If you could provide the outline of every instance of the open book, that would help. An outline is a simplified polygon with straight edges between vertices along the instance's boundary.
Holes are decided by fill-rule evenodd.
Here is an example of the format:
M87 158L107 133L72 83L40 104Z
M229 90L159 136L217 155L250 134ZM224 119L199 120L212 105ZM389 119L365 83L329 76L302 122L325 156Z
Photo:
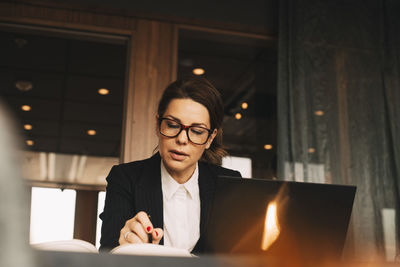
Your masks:
M168 247L162 245L150 244L126 244L117 247L110 251L110 253L115 254L141 255L152 256L162 256L185 257L190 257L192 256L188 250ZM93 253L98 253L97 248L92 244L86 241L75 239L70 240L53 241L35 244L30 245L35 249L41 250L62 251L74 252Z

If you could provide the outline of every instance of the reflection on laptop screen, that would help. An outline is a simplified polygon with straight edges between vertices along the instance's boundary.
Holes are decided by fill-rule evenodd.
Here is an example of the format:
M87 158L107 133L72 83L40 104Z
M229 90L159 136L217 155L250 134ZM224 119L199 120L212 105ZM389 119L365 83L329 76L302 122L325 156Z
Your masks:
M271 180L245 179L224 177L217 178L215 196L205 235L205 247L212 253L260 254L278 258L291 258L295 260L336 259L340 258L345 241L356 189L356 186L304 183Z

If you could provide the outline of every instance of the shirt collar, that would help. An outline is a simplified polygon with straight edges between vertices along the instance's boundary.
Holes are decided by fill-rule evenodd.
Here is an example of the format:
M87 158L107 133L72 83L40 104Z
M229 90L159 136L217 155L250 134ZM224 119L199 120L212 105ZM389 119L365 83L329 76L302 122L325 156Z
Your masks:
M162 189L163 193L167 200L169 200L178 189L181 185L174 179L172 177L168 172L165 167L162 160L161 161L161 171ZM194 172L191 177L190 177L186 183L182 184L184 188L188 191L191 198L194 199L195 196L198 195L199 191L198 182L198 165L196 162L196 167Z

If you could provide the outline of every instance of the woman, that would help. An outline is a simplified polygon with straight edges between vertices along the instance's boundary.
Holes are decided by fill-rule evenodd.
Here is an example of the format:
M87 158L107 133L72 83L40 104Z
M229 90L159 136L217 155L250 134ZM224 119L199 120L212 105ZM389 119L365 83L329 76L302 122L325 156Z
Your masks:
M101 243L101 249L108 249L127 243L145 243L150 242L185 249L195 252L205 252L201 237L206 225L208 212L212 201L215 180L219 175L230 176L241 176L239 172L220 167L221 160L227 153L222 147L222 138L223 104L219 93L207 80L199 78L187 78L170 84L165 90L160 101L156 118L159 142L158 147L159 152L148 159L119 165L112 168L107 178L108 184L104 212L99 216L103 221Z

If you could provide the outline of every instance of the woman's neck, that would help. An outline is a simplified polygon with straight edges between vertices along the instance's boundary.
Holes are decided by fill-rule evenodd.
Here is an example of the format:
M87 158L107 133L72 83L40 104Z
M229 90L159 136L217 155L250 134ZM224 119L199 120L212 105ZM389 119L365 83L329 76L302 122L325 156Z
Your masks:
M164 164L163 164L168 173L177 183L182 184L186 183L193 175L195 171L197 164L192 168L188 170L186 170L182 172L174 171L170 169Z

